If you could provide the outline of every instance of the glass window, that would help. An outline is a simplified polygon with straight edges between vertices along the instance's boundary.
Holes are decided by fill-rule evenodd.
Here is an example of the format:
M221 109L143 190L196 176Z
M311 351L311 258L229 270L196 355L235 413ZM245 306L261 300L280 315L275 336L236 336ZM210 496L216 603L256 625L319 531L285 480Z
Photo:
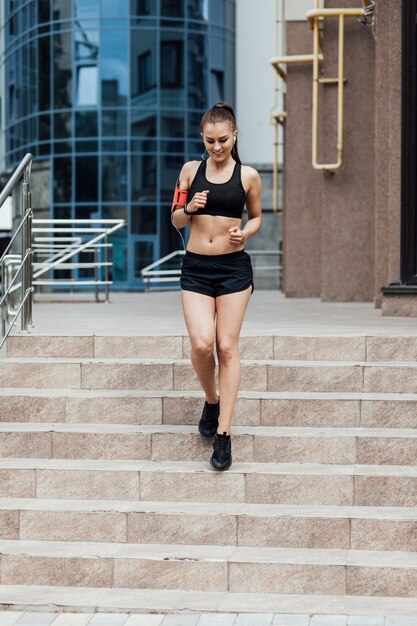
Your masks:
M128 13L128 3L124 0L120 1L110 0L101 0L102 17L117 17L121 18L123 17L127 17Z
M214 23L221 24L219 25L224 25L226 16L225 14L226 0L211 0L210 5L210 20Z
M66 112L64 113L56 113L54 116L54 134L55 138L67 138L72 136L71 123L71 113Z
M152 16L157 15L157 0L131 0L131 15L134 16L148 16L148 15Z
M39 118L39 139L40 141L45 140L49 140L51 136L51 121L49 113L44 115L40 115Z
M76 195L77 201L81 201L94 202L98 200L98 158L95 156L82 157L78 156L76 159Z
M102 61L101 73L102 75L102 99L103 105L115 105L120 106L126 104L128 92L128 55L126 31L120 30L103 30L101 39Z
M73 3L67 0L53 0L53 13L52 20L70 20L72 16L72 5Z
M72 193L72 162L70 157L66 157L64 158L54 158L53 162L54 166L54 202L67 202L71 201Z
M80 153L81 152L94 152L94 153L98 151L98 141L96 140L89 140L81 139L83 140L78 140L75 142L76 148L76 152Z
M50 0L38 0L37 4L38 6L38 22L42 23L51 21L50 20Z
M58 33L53 36L54 66L54 108L67 108L71 107L72 101L71 95L72 81L72 40L71 33ZM45 71L42 67L42 73Z
M223 101L225 99L224 90L224 72L219 70L211 70L210 76L211 82L210 97L213 102Z
M127 114L126 110L102 110L102 134L104 137L108 136L113 137L127 136Z
M132 180L131 187L132 200L136 202L155 202L157 199L157 155L138 155L134 154L131 158L131 176Z
M98 103L98 68L95 66L87 66L79 65L76 69L76 102L77 106L96 106Z
M169 40L161 41L161 87L180 88L183 86L183 41L178 39L174 40Z
M99 0L74 0L74 17L80 20L98 18L99 14Z
M50 83L51 61L50 38L49 36L45 36L38 39L38 43L39 65L37 73L39 84L38 83L39 103L39 110L49 110L51 107L51 94Z
M161 16L168 17L184 17L184 4L183 0L161 0Z
M208 21L208 0L187 0L188 4L188 15L190 19L197 20L201 20Z
M96 205L92 206L92 205L88 206L84 205L75 205L75 217L78 219L99 219L100 217L99 212Z
M67 205L65 206L54 206L53 213L54 211L54 219L71 219L71 205Z
M76 137L96 137L98 132L97 111L79 111L75 113Z
M161 118L161 137L184 137L184 117L182 112L174 111L170 111L162 113Z
M157 152L156 129L156 116L142 111L133 109L131 113L132 124L131 128L132 142L132 152ZM141 139L137 139L137 137L141 137Z
M157 214L155 205L132 205L131 211L130 229L132 234L157 234Z
M72 143L68 141L58 141L53 145L54 153L57 154L67 154L71 152L72 152Z
M134 244L134 276L137 280L141 278L141 269L151 264L154 260L154 245L152 241L135 241Z
M102 158L102 201L116 201L127 200L127 160L126 156L116 156L104 155Z
M188 105L192 108L198 108L205 109L207 100L207 60L208 56L206 46L206 38L202 35L196 35L190 34L188 38L188 65L189 69L188 76Z
M189 138L196 140L200 135L200 124L203 114L195 113L190 113L188 116L188 134Z
M103 152L127 152L128 144L127 140L119 139L114 140L102 140L102 148Z
M139 97L135 103L147 106L151 106L156 104L156 95L155 91L156 81L156 35L155 31L137 30L132 30L131 39L131 56L132 60L131 83L131 89L133 98Z
M180 108L184 107L184 50L183 33L175 31L162 31L161 35L160 52L160 70L161 92L161 102L162 106L176 107Z

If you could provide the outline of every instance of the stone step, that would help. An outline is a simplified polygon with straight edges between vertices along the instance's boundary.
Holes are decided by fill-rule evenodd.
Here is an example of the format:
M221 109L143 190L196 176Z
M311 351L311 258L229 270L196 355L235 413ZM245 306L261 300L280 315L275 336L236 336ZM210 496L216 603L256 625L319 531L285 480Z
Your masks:
M4 387L111 389L130 389L199 390L200 385L189 361L185 359L95 359L87 360L51 358L33 358L27 359L11 358L0 362L0 378ZM243 360L241 389L255 391L382 392L417 393L417 363L399 362L359 362Z
M279 359L322 360L417 361L417 336L369 336L357 335L305 335L277 335L241 336L239 345L241 357L247 359ZM15 335L8 338L7 354L12 357L42 356L46 357L115 358L164 358L168 355L173 358L190 358L190 344L187 336L141 336L69 335L65 336L33 335L25 336Z
M156 425L22 423L0 423L0 457L16 457L70 459L134 460L169 461L205 461L212 455L212 438L203 438L194 426ZM292 427L236 426L233 430L233 462L350 464L417 465L417 429L315 428Z
M417 508L413 507L380 507L313 505L247 504L222 503L101 501L62 499L5 499L0 499L0 539L40 541L83 541L152 544L231 545L255 547L269 547L371 550L416 551Z
M371 596L292 594L212 592L142 589L139 594L137 589L92 587L76 587L29 585L0 585L0 608L9 609L11 605L15 611L59 611L98 614L94 621L98 621L100 613L128 612L137 614L144 613L179 613L183 614L208 613L219 613L223 614L244 612L257 614L268 613L284 613L291 616L293 621L302 613L315 614L324 616L343 615L356 616L356 624L358 616L391 616L390 625L405 626L411 622L410 616L417 614L417 599L413 597L378 597L377 601ZM372 618L368 617L364 623L368 624ZM79 615L78 622L83 618Z
M389 597L417 597L417 553L360 550L272 548L194 545L134 544L99 542L20 541L2 540L0 544L1 553L0 562L2 585L47 585L116 587L139 589L177 589L214 592L313 594Z
M126 390L110 390L11 388L1 387L0 392L0 422L53 422L82 423L169 424L196 425L200 417L203 403L202 391ZM416 423L417 405L417 394L326 392L260 392L240 391L238 398L233 423L237 425L254 426L355 427L414 428Z
M9 458L0 460L0 497L42 498L118 499L149 501L171 501L173 493L177 501L198 502L211 502L354 505L365 506L417 506L417 466L349 465L330 465L306 463L236 463L225 473L212 470L208 462L190 462L116 461L94 460Z

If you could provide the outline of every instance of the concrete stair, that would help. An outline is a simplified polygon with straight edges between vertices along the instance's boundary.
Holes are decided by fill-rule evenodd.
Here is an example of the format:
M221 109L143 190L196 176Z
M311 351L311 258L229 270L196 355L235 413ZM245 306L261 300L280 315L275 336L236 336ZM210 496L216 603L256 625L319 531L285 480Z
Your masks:
M210 469L211 442L201 438L196 429L203 397L190 364L188 338L115 336L10 336L7 358L0 360L0 605L21 606L19 597L38 607L53 601L53 588L62 590L63 605L91 609L87 594L116 593L113 607L146 610L152 597L153 609L183 608L186 596L189 610L235 610L238 597L244 610L288 610L293 600L295 613L308 603L312 611L321 597L331 612L352 599L352 612L376 602L382 611L407 609L417 597L417 337L326 336L242 337L242 381L233 428L233 466L223 474ZM78 603L74 601L73 588L80 592Z

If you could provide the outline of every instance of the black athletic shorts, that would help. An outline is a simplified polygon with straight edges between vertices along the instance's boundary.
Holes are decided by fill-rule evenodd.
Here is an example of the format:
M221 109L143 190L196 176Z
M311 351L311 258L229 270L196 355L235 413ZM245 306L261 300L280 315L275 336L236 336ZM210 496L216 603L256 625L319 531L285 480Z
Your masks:
M183 259L180 283L182 290L195 292L215 298L220 296L246 290L250 285L254 291L252 266L250 256L243 250L220 255L206 255L194 253L187 250Z

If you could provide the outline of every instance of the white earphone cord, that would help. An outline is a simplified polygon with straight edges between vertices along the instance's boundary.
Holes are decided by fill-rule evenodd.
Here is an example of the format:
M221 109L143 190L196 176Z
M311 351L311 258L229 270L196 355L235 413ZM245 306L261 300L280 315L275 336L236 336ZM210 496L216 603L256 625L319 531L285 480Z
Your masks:
M181 238L183 246L184 251L186 251L186 247L184 239L182 234L179 229L178 229L174 223L173 218L173 211L171 214L171 222L174 227L177 231Z

